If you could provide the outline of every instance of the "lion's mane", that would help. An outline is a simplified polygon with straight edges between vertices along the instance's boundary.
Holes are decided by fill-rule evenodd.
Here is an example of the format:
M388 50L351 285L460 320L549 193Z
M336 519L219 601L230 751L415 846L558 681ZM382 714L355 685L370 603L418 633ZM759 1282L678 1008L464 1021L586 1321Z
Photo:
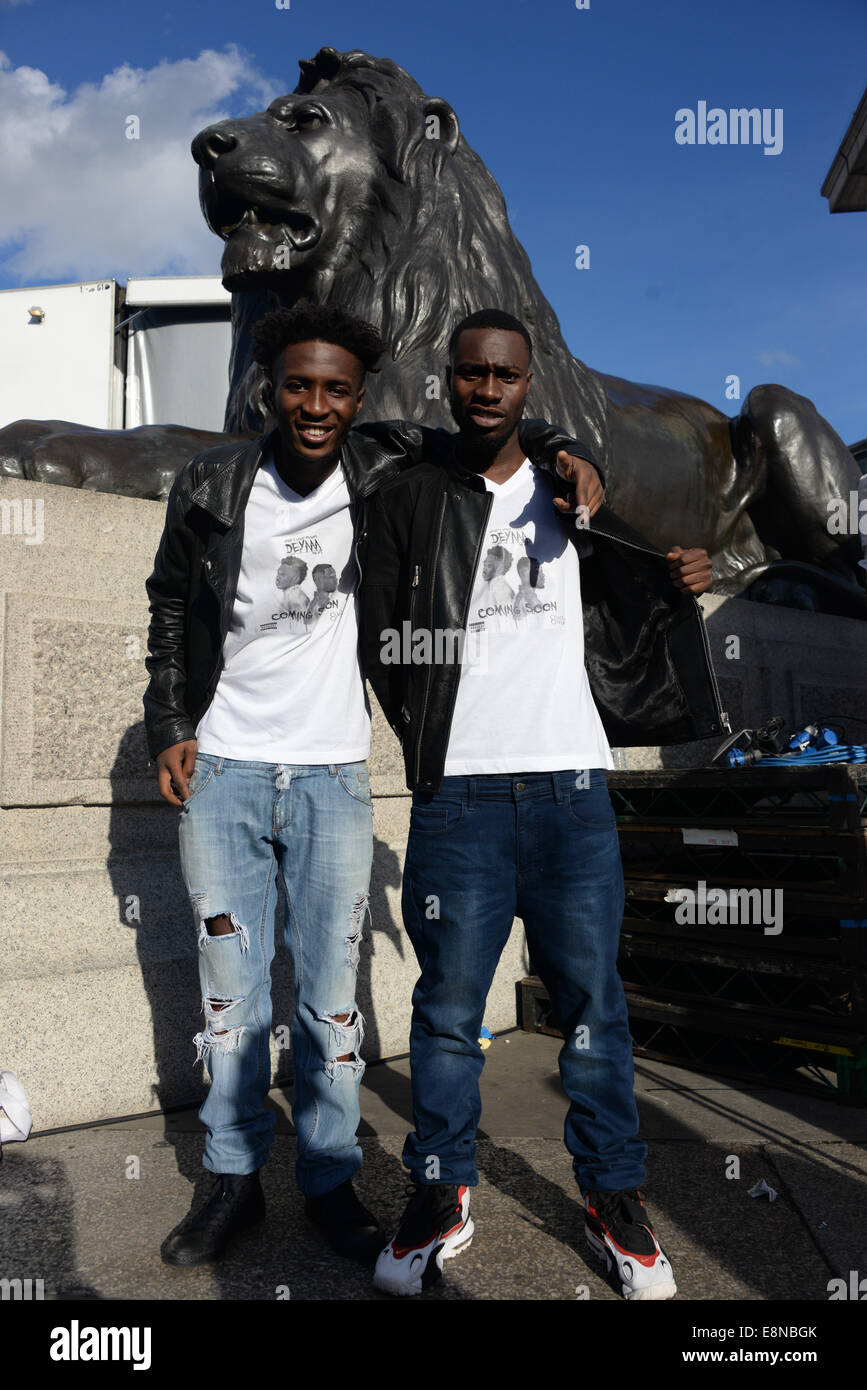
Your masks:
M340 53L323 48L314 59L303 61L296 92L324 96L348 88L365 103L379 168L362 244L356 243L333 278L314 276L303 293L317 299L317 281L325 287L321 297L334 300L380 329L394 361L368 383L365 418L409 418L454 429L446 399L428 399L430 378L443 379L449 335L464 315L484 307L499 307L524 321L534 342L532 385L526 413L561 423L594 447L602 465L608 453L607 397L596 375L568 351L554 312L534 279L527 255L510 228L501 191L485 165L455 127L453 146L425 135L426 94L406 71L392 61L356 51ZM292 295L238 291L233 296L233 357L225 429L261 429L264 417L259 370L251 361L250 328L269 309L294 302Z

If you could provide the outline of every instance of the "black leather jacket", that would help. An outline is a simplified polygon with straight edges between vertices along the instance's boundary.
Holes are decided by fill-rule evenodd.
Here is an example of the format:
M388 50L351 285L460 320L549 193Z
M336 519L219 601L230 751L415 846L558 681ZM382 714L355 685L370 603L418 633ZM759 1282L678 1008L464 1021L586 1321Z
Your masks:
M152 759L169 746L195 737L196 726L213 698L222 667L222 649L234 603L242 553L245 508L256 472L278 433L274 431L247 443L216 446L196 456L180 470L169 496L164 530L147 586L151 615L146 666L151 677L143 699L148 749ZM340 454L353 504L356 549L365 532L369 499L383 483L422 459L443 459L451 454L451 436L445 431L428 429L397 421L364 425L351 430ZM557 451L564 448L593 462L588 448L544 422L526 420L520 426L520 443L534 463L554 466Z
M372 501L361 558L361 646L364 671L403 747L408 787L434 791L441 781L460 672L457 650L444 643L432 664L392 664L383 660L385 630L441 632L465 632L472 588L493 498L478 475L461 470L454 455L438 466L420 465L386 484ZM609 740L615 746L662 745L722 735L729 726L720 701L701 610L694 596L673 586L666 559L603 504L587 528L578 529L572 516L562 520L580 557L586 664L591 690ZM552 465L540 464L551 476L552 497L566 493Z

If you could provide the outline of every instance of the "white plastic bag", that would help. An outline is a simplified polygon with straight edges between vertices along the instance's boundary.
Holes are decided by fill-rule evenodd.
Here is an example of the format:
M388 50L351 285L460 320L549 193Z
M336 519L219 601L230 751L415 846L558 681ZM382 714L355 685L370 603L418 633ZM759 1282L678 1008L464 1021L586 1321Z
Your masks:
M29 1104L23 1087L13 1072L0 1069L0 1152L3 1143L22 1142L28 1138L32 1125L32 1117Z

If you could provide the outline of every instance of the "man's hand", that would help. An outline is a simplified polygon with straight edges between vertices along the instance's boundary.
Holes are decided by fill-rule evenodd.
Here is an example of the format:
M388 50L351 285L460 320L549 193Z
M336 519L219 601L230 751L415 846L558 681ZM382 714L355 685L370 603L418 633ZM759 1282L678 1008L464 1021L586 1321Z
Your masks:
M189 780L194 769L197 747L197 740L193 739L183 741L163 750L157 757L159 791L163 798L173 805L181 807L189 795Z
M584 508L583 516L588 519L598 510L604 499L604 489L595 467L588 461L569 454L564 450L557 454L556 470L558 475L568 481L572 486L572 494L569 500L554 498L554 504L562 513L572 513Z
M699 548L685 549L676 545L667 554L672 582L676 588L698 595L708 590L712 581L712 563L707 550Z

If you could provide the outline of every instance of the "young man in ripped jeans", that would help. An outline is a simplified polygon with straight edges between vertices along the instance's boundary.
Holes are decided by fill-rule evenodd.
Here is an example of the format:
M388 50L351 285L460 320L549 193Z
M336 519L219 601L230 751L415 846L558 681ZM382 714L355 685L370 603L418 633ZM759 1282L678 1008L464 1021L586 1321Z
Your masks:
M365 370L374 368L383 346L372 328L338 312L318 309L271 326L257 349L271 376L278 430L247 445L221 446L191 461L176 479L148 592L151 600L150 684L145 700L149 743L164 798L180 808L180 863L199 926L199 957L205 1024L195 1041L213 1082L199 1114L206 1129L204 1166L218 1176L209 1198L167 1237L160 1252L167 1264L190 1265L218 1257L233 1234L265 1217L259 1172L270 1151L274 1121L262 1104L270 1082L270 965L274 951L275 866L286 896L284 930L295 973L296 1003L291 1035L294 1063L293 1117L298 1146L296 1175L309 1215L341 1253L364 1259L373 1256L383 1241L376 1220L358 1201L351 1182L362 1160L356 1137L363 1023L355 999L358 952L367 906L372 853L372 807L368 776L369 714L358 666L352 502L375 473L360 444L347 445L348 432L363 402ZM308 572L325 563L339 576L326 606L317 605Z

